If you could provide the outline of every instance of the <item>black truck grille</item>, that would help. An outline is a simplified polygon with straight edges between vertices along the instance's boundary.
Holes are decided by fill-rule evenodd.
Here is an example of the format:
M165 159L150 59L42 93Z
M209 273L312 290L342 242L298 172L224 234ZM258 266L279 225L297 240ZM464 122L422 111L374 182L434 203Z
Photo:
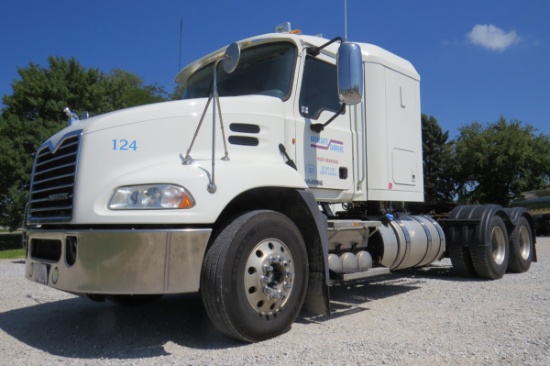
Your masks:
M28 215L27 219L31 222L37 223L42 222L64 222L68 221L72 218L74 185L75 181L80 139L81 134L79 130L69 134L62 138L58 146L54 147L50 144L43 145L38 151L35 160L32 179Z

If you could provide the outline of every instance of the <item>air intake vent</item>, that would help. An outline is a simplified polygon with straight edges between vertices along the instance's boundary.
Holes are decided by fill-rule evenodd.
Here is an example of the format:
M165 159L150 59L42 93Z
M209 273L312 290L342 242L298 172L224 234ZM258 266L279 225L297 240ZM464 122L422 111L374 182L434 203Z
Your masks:
M254 137L242 136L229 136L228 140L230 144L236 145L251 146L257 146L259 145L259 141L258 139Z
M236 132L247 133L251 133L256 134L260 132L260 127L257 125L249 124L237 123L233 123L229 126L231 131Z
M80 131L68 135L63 138L57 148L53 149L50 145L43 145L36 155L33 171L28 216L28 220L35 223L44 222L64 222L69 221L72 217L74 184L75 180L77 160L80 140Z

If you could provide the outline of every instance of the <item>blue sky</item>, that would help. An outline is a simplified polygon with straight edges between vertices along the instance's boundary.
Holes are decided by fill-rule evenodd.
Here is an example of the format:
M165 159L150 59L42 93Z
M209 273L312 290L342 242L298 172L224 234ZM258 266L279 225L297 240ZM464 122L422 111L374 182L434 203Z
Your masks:
M550 135L550 20L550 0L347 0L347 32L349 40L377 44L411 61L421 75L422 112L436 117L443 129L456 136L460 127L476 121L483 123L494 122L502 116L531 124L544 134ZM153 1L107 0L82 1L76 0L3 0L0 4L0 97L12 92L11 83L18 78L17 69L27 67L30 62L46 66L48 56L74 57L83 67L94 67L106 72L118 68L137 74L148 84L156 82L171 91L175 85L174 79L180 63L180 18L183 22L181 66L185 65L205 54L236 40L273 31L275 25L287 21L306 34L323 34L327 39L344 34L344 0L292 0L266 1L262 0L206 1L162 0Z

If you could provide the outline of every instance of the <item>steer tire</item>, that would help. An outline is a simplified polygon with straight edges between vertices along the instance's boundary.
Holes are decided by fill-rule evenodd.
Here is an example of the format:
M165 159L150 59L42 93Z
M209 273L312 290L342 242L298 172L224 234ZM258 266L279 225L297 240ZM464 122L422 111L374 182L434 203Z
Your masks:
M504 274L508 266L509 258L509 244L507 230L504 222L501 217L495 215L491 219L486 230L483 234L483 239L481 243L470 246L470 252L475 270L479 277L489 279L500 279Z
M201 276L201 294L207 314L217 329L229 336L247 342L256 342L271 338L288 331L299 313L303 304L308 283L308 269L307 254L304 242L299 230L289 218L277 212L261 210L245 213L232 221L217 234L204 259Z
M510 236L509 240L510 252L508 267L508 271L518 273L525 272L529 269L533 259L534 249L534 241L531 227L528 221L525 217L521 217Z

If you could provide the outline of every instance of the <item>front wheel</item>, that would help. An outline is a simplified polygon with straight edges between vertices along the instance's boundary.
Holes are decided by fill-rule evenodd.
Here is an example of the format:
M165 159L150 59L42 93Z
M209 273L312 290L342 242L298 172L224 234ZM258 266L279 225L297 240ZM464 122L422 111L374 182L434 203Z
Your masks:
M308 281L308 269L307 254L304 242L298 229L290 219L279 213L271 211L252 211L237 218L231 222L219 233L205 255L201 276L201 293L206 310L213 324L222 332L229 336L248 342L255 342L274 337L287 331L300 312L305 297Z

